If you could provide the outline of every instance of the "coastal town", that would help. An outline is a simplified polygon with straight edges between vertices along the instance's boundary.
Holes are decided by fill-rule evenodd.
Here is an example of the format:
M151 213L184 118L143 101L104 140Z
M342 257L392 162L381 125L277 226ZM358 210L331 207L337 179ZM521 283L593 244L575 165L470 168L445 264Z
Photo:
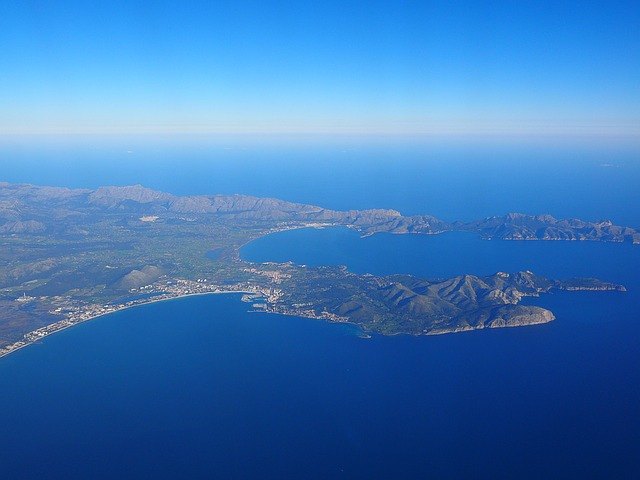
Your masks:
M268 303L276 303L281 293L278 289L257 286L248 282L244 282L231 285L218 285L210 282L205 279L190 280L180 279L174 280L164 279L153 284L131 289L129 293L136 296L120 303L96 304L88 303L80 305L76 299L65 297L57 297L49 300L56 306L49 313L62 318L56 322L26 333L21 340L0 348L0 357L4 356L40 340L52 334L81 323L118 311L151 303L170 300L189 296L198 295L232 293L243 294L244 302L262 299ZM34 302L36 298L23 295L14 301L21 303ZM255 302L254 307L263 311L269 311L265 304Z
M129 291L131 298L125 301L104 304L90 303L80 303L75 299L60 296L48 299L55 307L48 312L52 315L62 317L60 320L29 332L18 341L0 348L0 357L7 355L60 331L84 322L119 311L152 303L171 300L190 296L216 294L242 294L241 300L246 303L250 303L253 312L259 312L286 315L344 323L348 322L348 318L326 311L317 312L310 303L288 305L279 302L283 294L283 290L276 286L284 280L289 279L291 275L276 269L264 269L249 267L242 270L247 273L266 278L266 283L242 282L226 285L216 284L205 278L193 280L164 278L158 281ZM39 299L24 294L14 300L18 303L29 303Z
M5 268L0 271L0 316L8 320L0 331L0 356L6 355L54 333L94 318L145 304L194 295L238 292L254 311L353 323L364 331L389 335L403 333L416 335L493 327L535 324L553 318L543 307L516 306L521 298L552 290L624 290L623 286L593 279L554 280L536 276L530 271L515 273L510 277L498 275L483 277L462 275L435 282L403 275L390 277L351 273L345 266L309 266L290 263L248 262L239 254L244 245L270 234L293 229L339 227L351 229L364 237L375 233L434 235L443 232L472 231L484 238L523 240L584 240L635 244L640 239L638 231L608 222L587 222L575 219L556 219L548 215L509 214L470 222L446 222L429 215L404 216L396 210L382 209L356 210L332 210L312 205L241 195L179 196L139 186L103 187L92 190L4 183L0 187L0 199L6 207L0 237Z

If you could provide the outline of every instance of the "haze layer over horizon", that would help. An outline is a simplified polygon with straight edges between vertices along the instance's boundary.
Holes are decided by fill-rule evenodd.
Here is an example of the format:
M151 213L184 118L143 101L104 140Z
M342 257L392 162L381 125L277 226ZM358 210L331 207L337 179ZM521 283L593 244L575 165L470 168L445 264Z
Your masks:
M0 136L80 134L99 135L177 134L374 136L507 138L536 137L545 139L598 137L613 142L640 138L640 29L640 9L635 2L499 2L488 5L477 2L334 2L310 5L293 1L267 5L258 2L191 2L187 4L140 1L92 5L75 1L50 2L5 2L0 8L0 41L3 45L0 107Z

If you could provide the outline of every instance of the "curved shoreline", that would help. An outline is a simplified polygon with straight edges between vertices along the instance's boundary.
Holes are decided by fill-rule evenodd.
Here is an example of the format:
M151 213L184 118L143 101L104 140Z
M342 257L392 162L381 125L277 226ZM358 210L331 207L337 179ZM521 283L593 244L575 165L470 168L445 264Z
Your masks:
M70 324L66 324L45 333L35 340L30 341L20 340L4 347L0 351L0 358L2 358L34 344L39 343L37 342L50 336L81 324L103 317L127 310L149 305L155 303L178 300L190 297L223 294L253 294L256 292L233 290L226 290L224 291L217 291L196 293L184 294L168 298L152 299L133 305L129 305L114 309L114 310L89 317ZM25 336L32 334L38 333L40 329L36 329L25 334ZM69 320L62 319L57 322L41 328L47 328L59 322L64 322Z

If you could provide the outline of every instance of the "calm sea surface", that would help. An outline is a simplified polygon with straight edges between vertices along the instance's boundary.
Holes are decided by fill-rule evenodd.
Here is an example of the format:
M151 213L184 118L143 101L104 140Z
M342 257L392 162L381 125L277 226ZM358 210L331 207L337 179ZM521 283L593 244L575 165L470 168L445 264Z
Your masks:
M361 339L351 327L304 319L248 312L237 295L213 295L158 303L112 314L60 333L0 360L0 468L4 478L573 478L638 478L640 471L640 247L623 244L482 241L470 234L446 234L435 237L379 235L362 239L348 229L304 230L275 234L244 247L242 256L251 261L288 260L311 265L344 264L354 271L381 274L404 272L430 277L527 269L554 277L595 276L627 285L628 293L553 293L534 302L555 312L557 320L547 325L418 338L401 336ZM339 208L392 207L410 213L432 213L447 219L464 219L513 211L611 219L640 227L640 168L633 156L569 156L534 159L528 154L504 153L481 166L473 159L418 156L387 153L367 164L362 157L351 162L297 158L292 154L252 160L239 154L230 154L235 163L190 158L177 164L166 159L105 165L68 158L45 163L33 150L3 150L2 180L90 187L106 183L141 183L177 193L236 192L273 196ZM49 165L66 165L66 175Z

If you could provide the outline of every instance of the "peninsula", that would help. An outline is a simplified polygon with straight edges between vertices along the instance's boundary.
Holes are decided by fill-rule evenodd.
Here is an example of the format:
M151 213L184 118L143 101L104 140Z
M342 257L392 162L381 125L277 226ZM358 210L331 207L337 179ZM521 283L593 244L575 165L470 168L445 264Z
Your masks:
M254 310L353 323L366 332L382 334L438 334L485 328L508 327L545 323L554 319L553 313L541 307L520 305L521 298L543 294L555 289L625 291L623 286L594 279L553 280L528 272L499 272L487 277L465 275L447 279L423 279L405 275L377 276L356 274L339 267L310 267L286 263L251 263L239 258L242 245L274 232L298 228L344 226L354 229L364 236L384 232L398 234L437 234L450 231L471 231L487 239L520 240L574 240L640 243L640 231L605 221L560 220L548 215L509 214L470 222L447 222L428 215L405 216L394 210L380 209L340 211L275 199L236 195L177 196L139 186L104 187L93 190L0 183L0 355L5 355L54 332L101 315L132 306L194 294L241 292Z

